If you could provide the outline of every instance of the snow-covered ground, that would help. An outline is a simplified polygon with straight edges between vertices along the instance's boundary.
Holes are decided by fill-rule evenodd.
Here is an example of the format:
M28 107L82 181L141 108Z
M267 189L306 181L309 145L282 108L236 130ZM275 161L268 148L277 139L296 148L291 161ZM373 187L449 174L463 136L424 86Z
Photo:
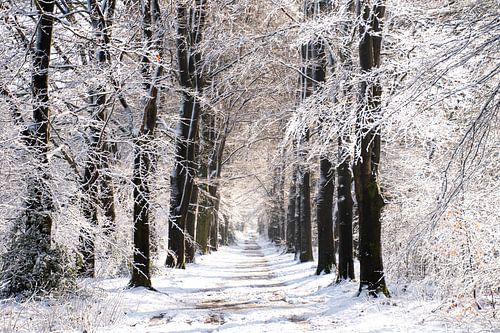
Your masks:
M394 296L389 299L383 297L376 299L356 296L357 283L349 282L338 285L332 284L333 275L314 276L315 262L299 264L295 261L292 254L280 254L273 245L251 234L240 239L235 245L224 247L210 255L198 257L196 264L190 264L186 270L162 269L152 281L157 292L144 289L124 290L127 279L109 279L91 282L89 296L78 301L72 300L23 309L18 305L3 304L0 309L0 327L5 331L50 331L125 332L293 332L500 332L497 328L464 323L439 315L439 303L420 300L408 293Z

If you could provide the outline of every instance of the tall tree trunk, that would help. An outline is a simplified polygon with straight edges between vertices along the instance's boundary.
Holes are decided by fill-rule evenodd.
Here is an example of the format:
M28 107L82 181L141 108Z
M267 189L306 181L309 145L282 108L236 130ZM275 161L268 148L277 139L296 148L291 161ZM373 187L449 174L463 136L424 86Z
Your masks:
M301 242L303 230L303 226L301 222L301 191L300 185L302 182L302 178L303 176L300 170L300 168L298 165L296 174L297 174L296 178L294 199L295 201L295 210L294 214L295 226L295 235L294 239L295 243L295 259L299 259L302 247L302 243Z
M333 235L333 220L332 216L333 210L334 180L334 175L332 163L325 156L320 159L320 173L318 186L317 205L318 239L318 264L316 274L319 275L323 272L326 274L330 274L335 264L334 242Z
M380 189L377 170L380 153L379 148L374 144L379 138L379 128L373 125L373 114L379 112L380 106L380 88L377 84L373 86L367 79L361 83L361 105L358 112L358 130L361 136L358 140L360 147L360 158L354 166L354 177L359 216L359 230L360 292L366 288L371 295L377 295L380 291L389 296L385 281L382 259L381 238L381 212L384 202ZM362 18L359 26L361 38L359 49L360 66L363 74L368 76L379 63L380 51L379 42L374 43L372 32L366 28L371 27L376 33L380 33L380 21L384 17L385 8L380 0L373 7L372 12L368 1L362 1L359 5L358 11ZM366 122L365 118L372 118Z
M305 146L309 141L310 131L306 124L302 132L298 145L298 153L299 161L297 183L297 188L299 192L298 198L299 202L296 206L299 227L297 228L299 241L299 260L302 262L313 260L312 243L311 216L310 187L310 172L305 164L307 153ZM315 68L314 62L317 53L317 49L314 42L310 42L301 46L301 52L302 68L299 79L300 85L300 102L305 101L313 92L317 87L314 82L314 76L319 74L319 69ZM314 16L319 4L315 1L304 0L304 13L306 17ZM314 72L318 69L318 73Z
M158 97L159 93L158 82L163 74L163 65L158 64L154 75L150 81L148 92L143 111L143 120L138 136L134 141L134 153L133 178L134 190L133 194L134 198L134 209L133 213L134 221L134 249L132 275L129 285L131 287L141 287L152 288L150 266L151 266L150 243L150 200L151 194L149 185L151 174L153 170L153 161L155 152L152 148L151 142L154 138L158 109ZM153 35L148 33L158 24L160 16L160 8L157 0L145 0L142 6L142 11L144 26L145 43L147 47L153 46ZM161 59L162 32L158 32L156 36L156 47Z
M26 201L26 232L33 235L33 247L37 248L40 255L49 251L51 243L53 200L47 181L49 179L47 154L50 137L49 130L49 120L50 114L48 89L49 85L49 71L53 26L53 14L55 1L51 0L35 1L39 19L35 35L35 47L33 57L32 92L33 114L33 123L30 127L28 141L37 160L37 169L34 176L30 176L28 183L28 195ZM37 262L33 260L27 262Z
M338 237L338 254L339 258L338 269L337 282L347 279L354 279L353 252L353 207L352 188L351 153L350 149L345 146L348 144L348 136L339 132L338 141L338 164L337 168L338 182L337 199L336 230ZM350 75L353 70L353 59L351 49L348 43L344 43L339 57L344 71L345 75ZM350 36L354 18L354 0L347 0L345 7L346 13L349 18L343 25L342 30L345 37ZM346 122L351 113L352 103L349 101L343 111L342 120ZM343 94L349 98L353 91L352 84L347 84L343 90Z
M323 272L326 274L330 274L334 265L336 266L333 231L333 206L334 184L335 180L333 167L327 156L320 156L320 171L318 193L316 204L317 204L318 247L318 264L316 274L319 275ZM314 91L321 90L320 84L326 82L326 73L327 61L325 49L325 42L321 40L313 44L312 57L312 76L315 82L312 83ZM327 13L329 2L323 0L313 4L312 14L315 19L321 14ZM324 119L322 114L319 121L319 127L321 127Z
M338 265L338 273L337 282L347 279L354 279L353 250L353 234L352 227L353 213L352 185L352 176L350 168L350 154L346 151L347 155L343 153L343 141L339 136L339 160L340 164L337 168L338 181L337 198L337 221L339 242L338 249L339 260Z
M295 232L296 234L295 227L296 223L295 218L295 205L296 201L295 196L296 184L297 172L294 167L294 169L292 172L292 177L288 196L287 219L286 235L287 251L289 253L295 252Z
M313 261L312 240L311 217L311 210L310 187L310 171L302 169L300 172L301 174L299 185L300 193L300 218L299 216L301 230L300 237L300 253L299 258L300 262Z
M33 111L33 121L22 133L29 153L32 157L30 168L26 177L26 192L22 197L24 207L17 218L10 234L1 240L8 245L8 251L2 251L0 262L0 280L4 282L1 292L3 296L13 296L17 294L35 295L41 291L46 292L58 287L59 278L58 269L63 266L58 261L57 248L51 248L52 225L53 199L49 183L50 177L48 154L50 138L49 71L53 25L54 1L35 1L38 20L34 36L34 44L32 54L32 65L31 100ZM22 120L19 113L16 117L18 121Z
M201 70L198 66L201 61L201 53L195 51L201 40L201 34L205 20L205 0L196 0L193 9L182 3L177 4L177 50L180 84L183 89L181 100L180 117L175 146L175 165L171 177L171 195L169 217L169 250L166 265L170 267L185 268L185 239L186 221L193 188L196 170L195 159L195 142L198 129L198 121L200 113L200 105L198 96L202 91L203 84L201 74Z

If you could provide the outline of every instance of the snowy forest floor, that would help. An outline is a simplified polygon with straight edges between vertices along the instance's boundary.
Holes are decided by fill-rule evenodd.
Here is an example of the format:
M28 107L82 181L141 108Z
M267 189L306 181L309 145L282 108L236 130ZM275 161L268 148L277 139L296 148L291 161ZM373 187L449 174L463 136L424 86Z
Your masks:
M332 284L333 275L314 276L316 263L296 263L293 254L281 254L274 245L259 238L254 233L240 239L233 246L223 247L210 255L197 257L197 263L188 265L186 270L161 269L153 280L156 292L140 288L131 290L123 289L128 281L124 279L91 280L87 282L88 296L63 300L17 304L9 301L0 305L0 332L50 331L103 332L277 332L498 332L495 328L461 321L438 310L440 306L439 302L424 300L410 293L378 298L356 297L357 282L345 282L338 285Z

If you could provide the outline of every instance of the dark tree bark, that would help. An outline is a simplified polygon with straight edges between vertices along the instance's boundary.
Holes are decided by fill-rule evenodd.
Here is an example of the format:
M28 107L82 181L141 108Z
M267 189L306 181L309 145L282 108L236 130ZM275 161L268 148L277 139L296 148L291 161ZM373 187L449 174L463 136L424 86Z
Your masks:
M208 179L209 199L209 203L210 233L210 246L211 250L216 251L218 250L219 230L219 213L220 201L219 184L222 168L222 158L226 140L228 127L226 122L221 130L217 125L215 117L212 122L213 125L212 130L213 132L211 136L213 143L213 147L208 162Z
M295 245L295 259L299 259L302 247L301 238L302 238L303 226L301 222L301 188L300 190L301 177L303 177L298 166L297 167L295 189L294 188L295 194L294 193L295 207L294 217L295 225L295 235L294 239Z
M360 292L366 288L371 295L376 295L381 292L388 296L389 294L385 281L382 259L381 238L381 212L384 202L380 189L378 177L378 163L380 156L379 146L375 142L380 139L380 129L373 125L373 120L362 122L362 118L366 118L378 112L381 106L380 99L381 89L377 82L374 86L366 79L361 84L361 105L359 109L358 126L362 134L358 139L361 153L360 160L354 165L354 177L359 216L359 249L360 271ZM373 67L377 67L380 61L380 41L374 39L371 32L380 33L381 23L385 10L384 4L380 0L371 11L368 1L363 1L359 4L358 12L361 16L362 20L359 26L361 39L359 49L360 68L365 76L373 72ZM372 30L367 29L370 26Z
M284 234L285 223L284 218L284 191L283 187L284 183L283 173L282 158L280 159L280 165L275 167L273 171L273 184L272 189L269 194L270 207L268 207L269 220L268 227L268 238L278 245L281 241L285 239Z
M158 82L163 73L163 67L160 62L156 67L154 75L150 80L148 92L143 111L143 120L138 136L134 141L134 154L133 177L132 181L134 185L134 209L133 213L134 219L134 249L132 275L131 279L129 283L129 287L144 287L152 289L150 268L151 264L150 247L150 188L149 184L151 175L153 170L153 162L155 152L151 142L154 138L158 109L158 97L159 93ZM147 48L153 45L153 35L148 33L158 22L160 15L160 8L157 0L146 0L142 5L142 11L144 27L145 45ZM160 31L156 37L156 47L161 57L161 53L162 34Z
M333 214L334 176L334 169L331 162L328 157L324 155L320 157L320 171L318 193L316 202L317 206L318 247L318 264L316 274L319 275L323 272L329 275L336 264L334 247L333 226ZM321 40L312 45L312 76L315 82L311 83L315 92L321 89L320 84L326 82L326 74L327 62L325 48L325 42ZM313 18L321 14L325 14L328 10L329 1L322 1L313 4L312 12ZM322 116L319 121L319 127L321 127L324 120Z
M340 163L337 169L338 180L337 199L337 221L339 242L338 249L338 254L339 258L338 265L338 273L337 282L348 279L354 279L353 250L353 233L352 228L353 212L352 185L352 176L350 168L350 153L345 154L341 151L344 149L342 140L339 136L339 159Z
M333 227L333 220L332 216L333 212L334 178L334 175L332 163L325 156L320 159L320 176L318 186L319 186L317 198L317 211L318 233L318 264L316 274L319 275L323 272L326 274L330 274L333 268L336 263L334 250Z
M300 253L299 258L300 262L313 261L312 241L311 218L311 209L310 186L310 172L303 169L299 171L301 175L298 187L300 191L300 213L299 217L301 234L300 232Z
M39 249L40 253L46 253L50 250L52 226L52 220L51 213L53 209L53 203L50 189L46 183L49 178L47 153L50 138L49 129L49 118L50 114L49 101L49 71L53 26L54 1L48 0L46 1L35 1L39 18L35 36L35 46L33 56L32 92L33 116L33 124L29 127L27 142L37 159L37 169L34 176L28 180L28 195L26 201L26 231L35 234L33 246Z
M348 279L354 279L353 252L353 209L352 186L351 157L351 151L345 146L348 142L348 137L343 137L344 134L339 133L338 142L338 161L337 172L338 178L337 201L336 228L336 233L338 237L338 257L339 255L337 282ZM340 53L340 60L345 72L350 73L353 69L353 64L352 55L349 45L344 44ZM351 17L342 25L342 31L346 37L351 33L352 23L354 19L354 1L348 0L346 4L346 8L347 14ZM344 96L350 96L353 90L352 85L348 84L343 89ZM346 120L349 116L352 103L348 103L342 118Z
M299 201L296 206L298 221L296 230L299 240L299 258L301 262L313 260L312 248L311 217L310 186L310 172L304 164L306 153L304 146L309 140L309 128L305 127L298 144L299 168L297 179L297 188L299 192ZM302 68L299 79L300 85L300 102L306 100L318 87L317 82L325 81L325 68L324 63L321 63L325 57L322 43L310 42L301 46L301 52ZM320 11L325 9L325 6L329 3L326 1L319 2L306 0L304 2L304 13L306 17L315 17Z
M8 247L8 251L3 251L0 260L0 278L4 283L1 289L2 296L12 296L23 293L31 296L41 292L45 292L58 287L58 279L62 277L57 271L60 265L56 250L51 245L52 225L53 199L49 183L50 178L48 152L50 139L49 66L51 59L51 49L53 26L54 1L35 1L38 20L34 36L34 45L31 53L32 63L31 101L33 110L33 121L22 133L29 152L33 156L31 167L26 177L26 192L22 198L24 206L19 217L15 219L15 223L10 234L2 239ZM23 118L16 117L18 122Z
M278 216L279 236L280 242L285 241L286 243L286 217L285 194L285 161L284 157L283 152L280 152L280 161L278 177L277 192L277 202Z
M198 65L201 61L201 52L196 52L196 48L201 41L201 34L205 20L205 0L196 0L193 9L182 3L177 4L177 50L180 84L183 89L181 98L180 115L175 146L175 165L171 177L171 195L169 217L169 251L166 262L168 267L185 268L185 237L186 221L193 188L196 171L195 158L195 143L200 112L200 106L198 95L201 94L203 85L201 71Z
M286 235L287 251L289 253L295 252L295 245L296 247L295 238L296 233L295 228L296 224L295 215L295 205L296 201L295 196L296 184L297 172L295 169L292 173L291 183L288 196L287 219Z
M207 194L208 192L208 188L207 184L199 184L200 188L198 191L198 202L196 232L196 240L198 247L202 254L207 254L210 252L209 249L210 227L209 206L208 208L209 203ZM206 165L204 171L202 166L202 169L200 172L200 179L206 179ZM200 189L203 189L202 193Z

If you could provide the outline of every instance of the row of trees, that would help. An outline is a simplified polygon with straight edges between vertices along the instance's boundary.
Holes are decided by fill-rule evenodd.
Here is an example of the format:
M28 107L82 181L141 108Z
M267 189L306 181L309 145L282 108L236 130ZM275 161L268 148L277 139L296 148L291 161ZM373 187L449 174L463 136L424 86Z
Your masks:
M223 2L195 1L101 1L2 1L0 33L6 38L0 47L0 107L8 111L0 116L1 173L0 214L2 289L7 293L69 287L75 274L97 276L131 273L130 285L151 287L152 265L157 260L180 269L194 259L195 252L207 253L228 240L236 222L263 222L271 239L283 243L303 261L311 260L315 241L319 244L318 274L337 268L338 280L354 278L353 259L356 253L360 261L360 290L387 293L384 276L397 283L430 282L453 295L476 295L477 302L494 293L496 248L481 243L495 244L495 191L484 190L495 186L495 147L498 92L496 55L498 26L494 1L450 3L446 1L383 1L243 0Z
M356 3L349 1L340 7L332 2L326 1L306 1L304 5L304 19L316 22L330 15L335 8L342 12L344 20L339 31L347 41L355 30L359 35L359 43L348 42L333 49L323 36L316 36L301 47L301 58L302 66L299 78L299 103L307 104L309 99L323 92L327 80L343 75L353 76L355 71L359 71L359 87L348 85L338 87L330 98L335 103L340 100L345 101L346 114L355 114L356 119L354 125L345 121L339 126L351 127L356 134L355 147L357 154L351 169L351 148L348 144L351 138L340 130L332 136L321 133L332 129L328 122L328 110L321 110L313 127L327 146L332 139L338 143L337 159L329 151L319 154L318 192L315 198L318 241L318 266L315 274L331 273L336 265L338 273L337 281L354 278L353 253L353 201L351 189L354 180L357 207L359 234L360 292L364 289L375 295L380 292L388 295L382 261L381 238L381 212L384 202L381 192L378 173L380 160L380 126L377 121L382 103L382 88L376 69L380 67L382 43L382 24L386 8L382 1L360 1ZM311 129L306 124L297 130L298 135L293 142L293 154L298 157L291 175L291 183L288 195L288 213L285 221L279 211L283 209L280 205L273 205L269 214L271 218L268 236L278 242L285 240L289 251L294 251L301 262L313 260L311 217L311 169L306 161ZM339 261L337 265L333 232L335 183L337 188L335 223L337 228ZM354 66L354 47L358 50L359 66ZM277 177L278 182L283 182L283 178Z
M115 193L110 176L110 165L117 138L111 138L110 126L138 114L142 120L138 127L129 120L129 133L133 158L130 182L133 186L133 255L130 287L151 287L151 265L152 185L159 156L156 141L160 98L166 71L173 70L165 60L167 52L165 41L169 16L163 14L158 0L149 0L125 4L122 10L130 10L140 14L142 36L138 45L140 82L145 92L127 94L113 71L113 59L122 62L123 53L116 59L116 47L111 40L115 21L116 2L91 0L86 3L72 3L51 0L34 2L37 14L34 18L36 30L34 44L29 41L11 3L4 4L2 9L15 13L6 19L7 27L16 39L21 38L33 62L31 72L33 120L22 133L22 138L30 148L29 153L34 160L30 179L26 179L27 189L26 200L19 211L2 264L3 292L7 294L42 291L60 288L63 274L71 281L71 272L63 271L61 262L64 251L55 252L57 245L53 241L54 194L50 187L51 173L48 154L52 142L49 132L55 132L64 145L68 139L61 138L50 111L50 105L55 103L48 97L51 84L56 82L57 75L49 73L58 59L50 56L54 47L70 70L80 67L96 69L100 81L89 85L86 95L89 117L85 132L86 152L81 168L73 157L75 152L60 146L62 157L70 166L80 184L81 212L87 223L80 230L77 250L81 259L76 267L80 276L94 277L96 273L96 256L102 256L96 246L96 237L111 239L116 228ZM201 0L193 3L178 2L175 10L176 16L170 20L175 23L177 57L171 59L170 66L176 64L175 76L178 80L181 99L178 126L173 144L175 160L171 177L167 266L185 268L186 261L193 261L198 242L202 254L217 249L220 237L226 245L230 227L226 224L218 225L219 196L217 187L225 138L229 132L228 124L209 112L202 112L202 95L205 78L212 74L203 70L200 46L205 21L206 1ZM80 60L79 64L61 49L57 38L52 37L57 16L64 16L66 28L73 32L85 23L78 15L81 10L85 13L91 24L89 49L77 44ZM10 100L15 122L21 122L22 117L8 88L2 85L2 94ZM116 99L123 111L119 113L114 109ZM194 183L199 168L201 177ZM201 209L198 200L203 201ZM101 208L103 215L99 218Z
M386 248L385 255L389 257L389 275L397 277L397 281L410 281L410 276L442 285L444 289L474 298L477 307L483 309L491 278L487 270L481 270L484 280L480 283L470 275L471 271L483 266L484 257L474 250L472 239L482 232L465 221L463 205L472 196L470 179L489 170L481 156L494 150L490 134L494 123L492 103L498 96L493 77L499 71L492 62L475 62L491 55L494 31L498 31L491 16L485 14L492 3L451 4L439 9L440 3L418 4L399 3L391 5L388 18L384 2L347 1L340 4L324 1L312 2L304 8L304 25L309 28L307 37L300 40L302 46L299 97L282 144L289 148L287 166L283 173L290 183L285 220L280 203L272 201L265 212L269 238L286 245L302 261L312 260L310 248L310 195L317 209L311 213L316 223L311 234L317 232L318 256L317 274L328 273L336 265L337 281L354 278L353 249L360 262L360 292L366 287L370 293L388 293L382 261L382 244ZM462 258L454 262L464 268L463 275L469 276L468 293L456 289L458 276L445 268L447 259L439 260L426 251L427 247ZM390 27L384 53L381 46L386 18ZM466 10L480 13L485 18L470 23ZM420 20L419 12L423 7L432 18ZM281 188L282 177L275 176L270 182ZM383 156L391 156L384 168L386 175L378 173L384 163ZM426 175L407 181L417 174L417 164ZM481 288L483 295L483 305L479 305L477 294ZM318 190L310 193L309 177ZM462 221L450 228L449 222L457 218ZM319 168L311 168L311 162L319 159ZM400 173L414 165L413 173ZM384 65L381 54L390 54ZM385 221L386 234L382 233L381 221ZM439 243L444 238L455 245ZM466 30L472 37L462 40ZM462 239L460 245L451 240ZM488 32L480 38L479 31ZM427 51L415 52L416 47ZM420 120L427 125L416 125ZM435 40L438 35L442 42Z

